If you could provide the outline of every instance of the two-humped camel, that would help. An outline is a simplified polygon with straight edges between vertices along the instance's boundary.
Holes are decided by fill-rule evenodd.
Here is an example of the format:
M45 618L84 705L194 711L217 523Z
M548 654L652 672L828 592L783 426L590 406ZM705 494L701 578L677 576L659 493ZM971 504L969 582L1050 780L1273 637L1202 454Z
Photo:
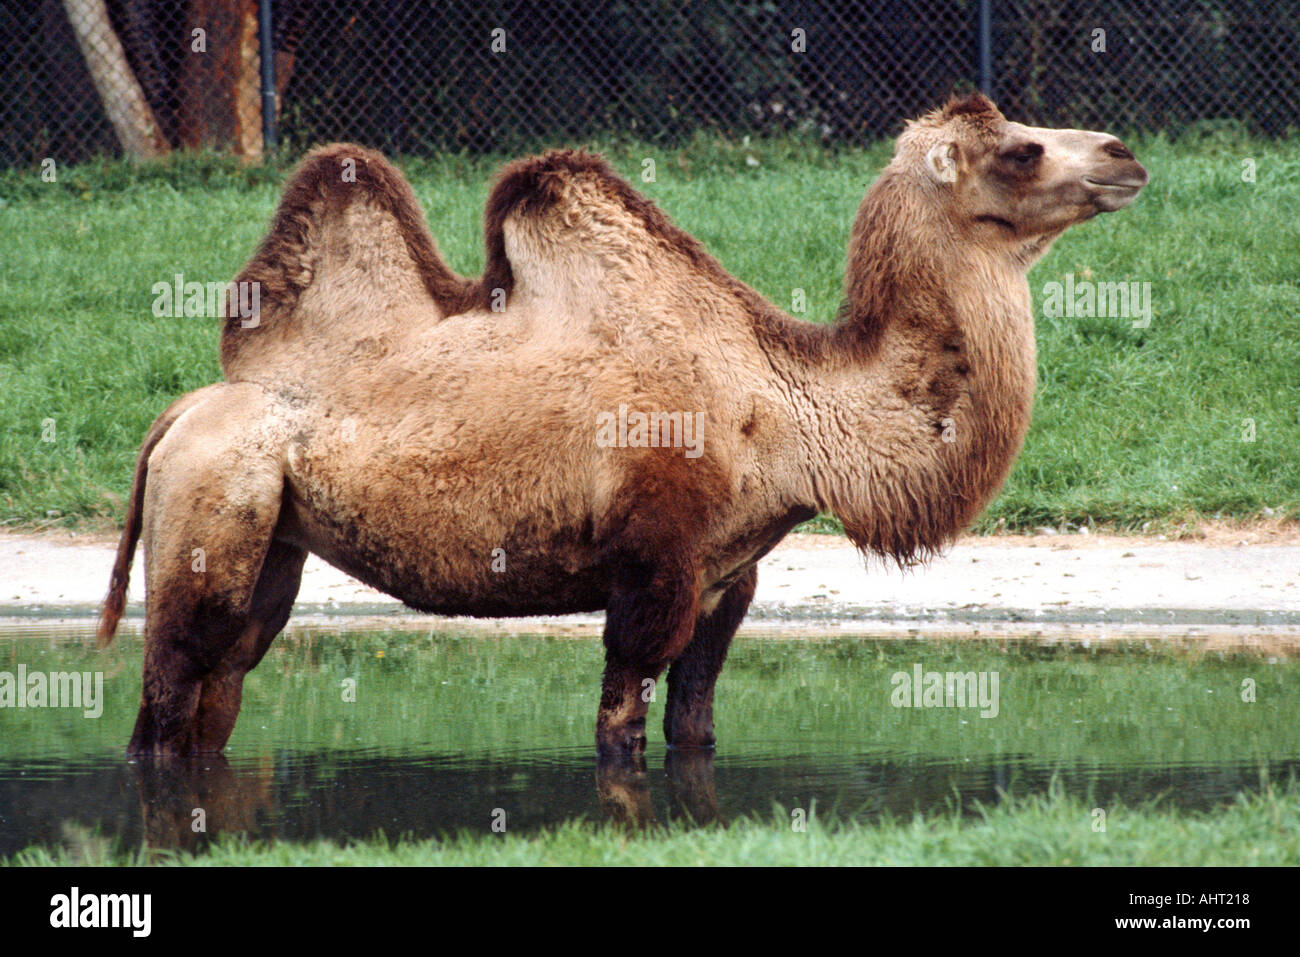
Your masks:
M1028 426L1037 365L1027 269L1068 226L1129 204L1148 175L1118 139L1101 133L1033 128L1007 121L987 98L971 94L906 126L892 160L862 201L848 246L844 313L834 326L794 320L736 278L596 156L563 150L506 166L485 212L486 271L477 281L455 276L442 261L409 185L379 154L341 144L312 151L291 178L268 235L237 281L261 283L258 322L227 318L220 347L225 380L178 399L152 426L141 451L100 635L110 640L122 611L134 545L143 534L147 585L143 698L130 752L177 754L223 749L238 716L242 682L288 619L308 551L417 609L448 615L513 616L605 610L606 663L595 738L602 754L643 750L650 684L668 668L665 737L674 749L713 745L713 690L730 642L754 595L757 561L797 524L823 511L837 516L858 548L902 561L931 554L968 525L1004 481ZM687 455L670 415L693 415L698 454ZM646 442L647 418L669 431Z

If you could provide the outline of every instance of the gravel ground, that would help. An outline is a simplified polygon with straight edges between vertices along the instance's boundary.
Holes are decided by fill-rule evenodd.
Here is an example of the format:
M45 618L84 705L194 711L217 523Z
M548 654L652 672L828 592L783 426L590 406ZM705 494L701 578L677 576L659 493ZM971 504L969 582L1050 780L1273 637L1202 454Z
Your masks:
M930 564L901 571L876 561L865 562L842 537L818 535L792 535L761 563L757 597L744 627L746 632L820 635L853 633L990 634L1088 637L1249 635L1285 643L1300 642L1300 538L1293 534L1254 534L1223 530L1197 541L1074 535L967 537ZM0 534L0 626L84 628L95 615L107 585L115 540L111 536L63 533ZM292 626L331 623L368 628L372 623L435 628L449 620L420 615L313 557L309 558ZM557 618L457 621L455 626L506 632L598 633L601 615L576 615ZM125 627L138 627L143 601L143 574L137 557Z

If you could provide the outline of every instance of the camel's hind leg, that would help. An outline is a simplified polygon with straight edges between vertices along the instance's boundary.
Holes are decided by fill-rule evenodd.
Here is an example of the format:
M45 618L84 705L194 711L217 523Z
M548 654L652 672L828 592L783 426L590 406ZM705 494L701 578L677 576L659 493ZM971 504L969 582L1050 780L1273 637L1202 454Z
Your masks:
M146 641L142 703L130 747L131 754L173 755L220 749L229 735L238 707L237 685L282 625L296 592L302 557L296 550L271 544L280 511L284 480L274 422L265 394L254 386L232 385L184 414L150 455L143 524L146 559Z
M287 621L298 592L306 551L282 542L273 542L263 564L243 630L225 658L203 679L196 721L198 739L197 750L207 752L221 751L228 741L240 709L244 678L260 661Z

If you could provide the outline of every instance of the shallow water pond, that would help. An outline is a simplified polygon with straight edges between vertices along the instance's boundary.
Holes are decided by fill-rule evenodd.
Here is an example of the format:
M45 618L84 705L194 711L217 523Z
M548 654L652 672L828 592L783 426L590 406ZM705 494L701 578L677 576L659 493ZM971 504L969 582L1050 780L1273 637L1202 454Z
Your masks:
M738 640L718 686L716 714L720 744L715 754L667 752L661 732L662 700L652 704L649 747L644 764L597 765L592 736L603 656L599 640L569 638L464 636L404 631L361 633L310 631L283 636L246 683L243 711L226 756L181 766L140 764L123 757L139 701L141 641L126 635L107 653L96 652L91 638L27 634L0 640L0 857L34 845L56 846L99 834L125 843L197 847L213 834L235 832L284 840L410 835L421 838L459 829L526 831L576 818L705 821L809 812L823 819L960 811L1061 786L1106 808L1156 799L1184 809L1210 809L1300 770L1300 661L1280 658L1164 650L1161 645L1047 646L1026 642L857 639ZM5 678L72 671L103 675L98 718L78 708L20 707L4 697Z

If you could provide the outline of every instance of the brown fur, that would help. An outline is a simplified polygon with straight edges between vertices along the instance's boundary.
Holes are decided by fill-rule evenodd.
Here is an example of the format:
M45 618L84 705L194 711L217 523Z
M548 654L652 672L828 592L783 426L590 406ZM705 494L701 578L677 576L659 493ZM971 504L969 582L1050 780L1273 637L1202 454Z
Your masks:
M227 321L220 349L226 379L160 420L145 442L102 633L112 635L137 534L145 539L148 585L145 692L131 750L168 754L220 749L234 724L242 680L288 617L307 550L419 609L446 614L515 615L606 609L606 668L596 727L601 753L635 754L645 746L646 689L669 665L666 734L675 747L711 746L713 688L731 639L754 594L756 562L798 522L824 510L838 515L858 547L903 562L932 553L970 522L1003 482L1027 429L1036 369L1026 269L1068 225L1131 201L1147 175L1115 139L1101 134L1033 129L1008 122L981 96L959 99L907 126L892 162L863 200L850 239L842 320L832 328L793 320L736 278L596 156L567 150L510 164L502 171L485 208L486 271L477 281L456 276L442 261L408 185L380 155L342 144L312 152L291 179L268 236L239 279L263 284L259 322ZM699 456L671 447L608 447L597 440L598 415L628 412L701 414Z
M100 648L110 645L124 611L130 571L137 543L142 530L143 504L149 455L180 415L202 400L206 393L216 388L214 385L183 396L171 403L150 427L139 453L127 506L125 529L120 541L111 575L110 586L97 631L97 642Z

